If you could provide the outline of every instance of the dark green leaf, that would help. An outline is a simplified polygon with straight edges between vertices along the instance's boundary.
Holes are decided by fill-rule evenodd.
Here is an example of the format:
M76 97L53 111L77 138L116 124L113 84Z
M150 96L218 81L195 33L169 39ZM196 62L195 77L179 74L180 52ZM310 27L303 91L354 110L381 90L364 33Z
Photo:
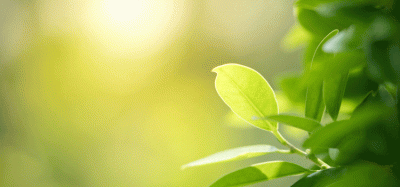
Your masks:
M348 73L343 73L345 74L340 74L334 75L328 78L325 78L323 88L323 96L326 107L326 110L333 120L336 120L338 116L342 100L345 90L348 77Z
M372 187L398 187L399 183L397 179L393 176L392 172L389 167L366 162L362 163L363 162L359 162L345 167L345 173L339 175L338 173L339 177L335 177L335 181L328 186L331 187L367 187L365 186Z
M342 176L346 173L346 169L344 168L328 168L330 169L322 170L318 171L309 175L308 176L301 179L291 186L292 187L320 187L327 186L335 182L338 178Z
M319 44L316 49L313 58L312 62L313 64L315 60L318 60L324 58L333 58L334 56L333 54L327 53L322 50L322 46L333 37L337 35L340 32L338 31L340 30L336 29L332 31L327 35L325 37Z
M305 110L305 116L309 118L316 119L314 120L320 121L324 110L323 93L322 87L323 85L322 81L318 81L310 83L307 89L306 101ZM312 69L314 65L321 65L317 63L319 59L326 58L333 58L333 55L324 53L321 49L322 45L327 41L338 33L338 30L333 30L335 31L330 32L319 44L316 49L311 63L311 67Z
M218 187L239 186L246 185L259 182L266 181L282 177L303 174L311 171L292 163L281 161L274 161L272 162L267 162L253 165L249 167L245 168L239 170L226 175L221 178L211 185L210 187Z
M338 9L343 7L356 6L374 5L375 6L390 6L392 2L391 0L379 0L381 1L373 0L350 0L352 1L344 0L300 0L296 1L295 6L311 9L316 9L322 11L326 11L327 7L329 7L333 9Z
M320 122L325 108L323 100L323 89L322 91L323 82L315 84L309 85L307 89L305 109L305 116L308 118L314 119Z
M189 167L191 167L209 164L221 162L222 162L245 159L259 156L271 153L280 152L285 152L285 150L280 150L273 146L267 145L255 145L251 146L248 146L231 149L216 153L207 157L198 160L187 164L183 166L182 165L182 169Z
M305 147L317 148L324 147L336 147L342 140L345 136L350 136L360 130L368 129L379 121L388 117L393 113L392 109L380 103L365 103L365 102L359 105L364 105L366 106L355 108L357 109L353 112L353 116L348 120L338 121L328 124L324 127L318 130L310 136L310 138L305 141L303 145Z
M281 115L269 116L266 119L274 120L275 121L294 127L310 132L311 132L320 127L322 127L320 123L312 119L308 118L301 117L297 116L280 114Z
M216 89L219 95L230 108L239 116L251 124L264 130L273 131L277 129L277 123L261 120L256 121L252 120L253 117L264 118L267 116L278 114L278 108L276 98L274 92L268 83L259 73L252 69L238 64L225 64L227 65L218 66L212 70L218 74L215 83Z
M397 84L400 80L400 66L398 62L400 58L400 51L399 42L394 42L392 39L397 36L397 32L395 30L396 26L390 18L381 16L376 17L366 33L369 37L365 49L367 56L367 69L370 77L374 80L378 82L383 83L388 81Z
M297 19L303 28L314 35L320 39L324 37L332 31L332 30L337 29L343 29L348 27L349 25L348 24L343 22L343 21L332 18L328 18L321 15L315 11L301 7L302 8L296 7L295 12Z
M398 186L398 183L392 174L388 167L380 166L376 164L364 162L359 162L344 167L325 169L327 170L321 170L311 174L306 177L301 179L291 186L294 187L356 187L379 187L383 186L388 187L393 187Z

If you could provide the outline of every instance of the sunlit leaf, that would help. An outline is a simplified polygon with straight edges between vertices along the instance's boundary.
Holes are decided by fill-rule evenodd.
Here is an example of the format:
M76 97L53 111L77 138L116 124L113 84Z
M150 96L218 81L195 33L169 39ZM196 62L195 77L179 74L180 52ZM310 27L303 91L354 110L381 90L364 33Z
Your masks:
M227 65L218 66L212 70L218 74L215 83L216 89L219 95L224 101L236 114L255 126L265 130L272 131L277 129L277 123L263 120L255 121L251 117L264 118L267 116L278 114L278 109L276 97L274 92L269 84L259 73L252 69L238 64L225 64Z
M292 163L281 161L274 161L272 162L267 162L253 165L249 167L245 168L239 170L226 175L221 178L211 185L210 187L218 187L239 186L246 185L259 182L266 181L282 177L303 174L311 171Z
M310 132L311 132L320 127L322 127L320 123L312 119L301 117L297 116L280 114L281 115L269 116L265 119L268 119L294 127Z
M187 164L183 166L182 165L182 169L189 167L191 167L209 164L228 161L240 160L259 156L271 153L282 152L287 152L285 153L289 152L285 150L280 150L273 146L267 145L251 145L253 146L248 146L231 149L216 153L207 157L198 160Z

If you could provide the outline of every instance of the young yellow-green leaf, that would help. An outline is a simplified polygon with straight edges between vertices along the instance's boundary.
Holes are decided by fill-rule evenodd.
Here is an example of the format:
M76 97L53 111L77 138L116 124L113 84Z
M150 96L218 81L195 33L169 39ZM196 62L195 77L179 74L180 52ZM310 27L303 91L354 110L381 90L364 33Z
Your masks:
M324 79L323 92L323 96L326 107L326 110L333 120L336 120L338 116L342 100L345 90L347 82L348 77L348 73L344 73L342 74L333 75L330 77L328 77Z
M219 95L228 106L239 116L251 124L262 129L270 131L275 131L277 128L277 123L263 120L254 121L251 117L264 118L267 116L278 114L278 109L276 97L274 92L269 84L259 73L252 69L238 64L225 64L227 65L218 66L212 70L218 74L215 83L216 89Z
M312 119L308 118L301 117L297 116L289 115L284 115L280 114L282 115L269 116L265 119L268 119L294 127L310 132L311 132L320 127L322 127L322 125L318 122Z
M224 176L211 185L210 187L218 187L239 186L246 185L259 182L266 181L282 177L303 174L309 172L309 170L295 164L287 162L281 161L274 161L272 162L266 162L253 165L249 167L244 168L231 173Z
M253 146L248 146L231 149L216 153L207 157L198 160L182 166L182 169L189 167L191 167L209 164L228 161L238 160L250 158L259 156L271 153L279 152L282 153L289 153L289 150L280 150L273 146L267 145L251 145Z

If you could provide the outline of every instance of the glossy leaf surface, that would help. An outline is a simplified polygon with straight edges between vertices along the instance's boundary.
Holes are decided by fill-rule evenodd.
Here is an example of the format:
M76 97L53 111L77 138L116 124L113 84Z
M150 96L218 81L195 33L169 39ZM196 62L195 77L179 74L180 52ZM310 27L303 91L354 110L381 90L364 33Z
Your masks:
M216 89L219 95L230 108L239 116L251 124L265 130L272 131L277 129L277 123L263 120L252 120L253 117L264 118L267 116L278 114L278 108L275 94L268 82L257 72L250 68L236 64L225 64L227 65L218 66L212 70L218 74L215 83Z
M182 169L189 167L191 167L209 164L221 162L238 160L250 158L259 156L264 155L269 153L273 153L277 152L282 151L273 146L267 145L251 145L253 146L248 146L231 149L216 153L207 157L198 160L187 164L183 166L182 165Z

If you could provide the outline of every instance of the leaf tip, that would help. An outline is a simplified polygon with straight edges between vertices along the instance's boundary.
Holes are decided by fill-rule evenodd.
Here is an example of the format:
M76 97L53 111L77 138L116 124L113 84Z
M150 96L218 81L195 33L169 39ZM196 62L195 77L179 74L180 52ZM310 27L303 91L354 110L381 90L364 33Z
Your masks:
M229 64L224 64L216 67L211 70L211 72L219 73L219 69L220 69L227 66L241 66L243 65L232 63L227 63Z

